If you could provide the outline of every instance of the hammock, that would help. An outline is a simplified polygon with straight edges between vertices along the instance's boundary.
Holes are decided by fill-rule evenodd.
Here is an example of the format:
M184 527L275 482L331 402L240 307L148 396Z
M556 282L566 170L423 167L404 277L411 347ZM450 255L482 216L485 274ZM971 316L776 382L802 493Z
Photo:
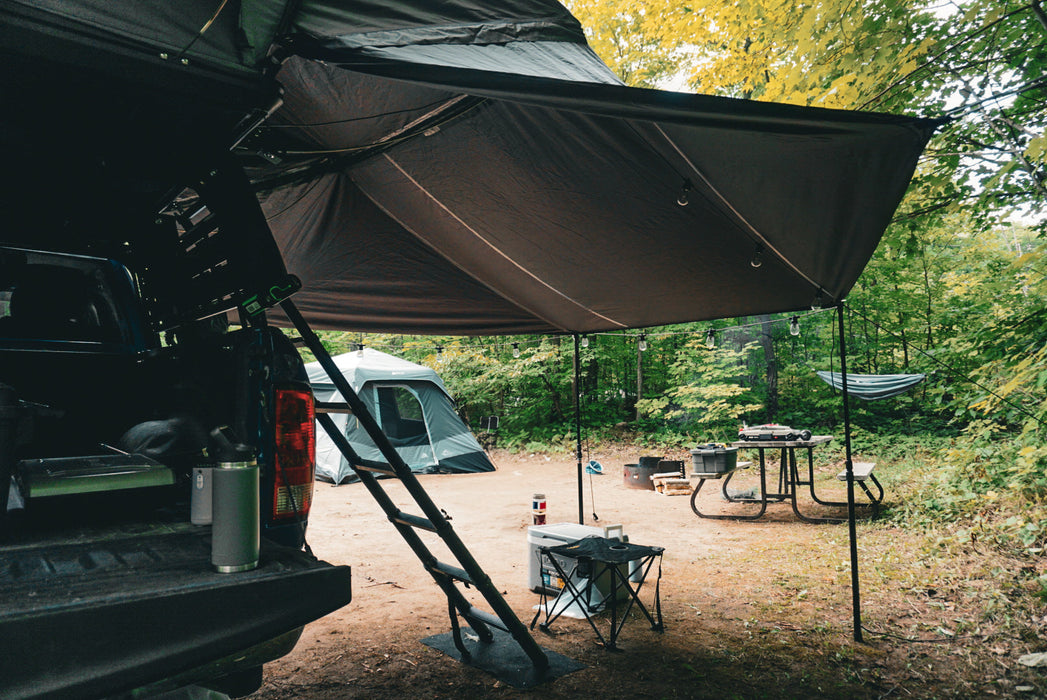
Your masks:
M893 397L903 393L926 378L926 374L903 374L881 375L853 374L847 373L847 389L849 394L868 401ZM816 375L837 390L843 389L840 372L817 371Z

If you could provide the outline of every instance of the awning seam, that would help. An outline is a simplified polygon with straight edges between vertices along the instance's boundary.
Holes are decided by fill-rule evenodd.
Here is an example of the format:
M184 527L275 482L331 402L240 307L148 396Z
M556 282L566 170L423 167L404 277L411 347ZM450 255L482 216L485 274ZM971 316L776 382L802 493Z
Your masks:
M387 154L383 154L386 160L417 188L476 238L512 265L545 288L595 317L623 328L629 327L625 324L603 315L588 307L547 283L488 240L481 234L463 220L420 183L409 174L395 161ZM554 326L569 330L530 309L526 309L530 312ZM458 263L451 260L457 266L462 269ZM431 245L433 244L426 239L422 239ZM442 250L441 254L450 259ZM513 303L519 303L514 298Z
M734 215L757 239L759 243L771 251L791 269L802 278L814 286L817 291L823 287L813 280L796 266L746 219L712 183L709 179L665 132L659 124L655 123L654 127L685 162L688 166Z

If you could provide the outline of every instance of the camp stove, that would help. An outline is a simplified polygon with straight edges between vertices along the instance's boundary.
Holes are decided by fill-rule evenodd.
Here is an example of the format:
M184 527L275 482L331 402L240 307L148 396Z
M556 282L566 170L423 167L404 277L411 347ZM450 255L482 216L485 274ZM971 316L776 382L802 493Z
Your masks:
M799 430L786 426L775 424L764 424L755 426L744 426L739 430L738 437L739 441L782 441L809 440L812 435L811 430Z

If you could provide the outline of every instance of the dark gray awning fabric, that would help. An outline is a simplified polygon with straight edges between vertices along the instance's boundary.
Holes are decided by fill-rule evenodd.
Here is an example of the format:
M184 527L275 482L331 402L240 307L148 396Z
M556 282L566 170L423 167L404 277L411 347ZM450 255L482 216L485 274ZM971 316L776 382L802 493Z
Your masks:
M808 308L822 289L825 304L844 297L866 264L903 193L934 122L658 92L621 86L352 57L337 78L354 102L312 104L305 93L288 89L287 116L306 124L331 121L331 110L360 116L401 110L405 97L419 90L421 106L466 95L483 100L429 133L338 169L339 175L399 226L398 245L366 252L376 277L352 277L358 288L377 279L393 284L414 282L382 271L397 269L400 248L427 247L440 263L424 272L445 290L424 300L426 318L404 319L414 298L364 297L344 297L345 316L311 317L322 326L421 333L586 332ZM346 254L361 253L369 232L347 215L320 229L306 225L294 206L269 223L285 251L288 268L306 283L297 299L304 309L340 305L329 293L333 278L328 262L292 253L287 244L338 233ZM327 149L374 143L381 128L355 122L308 135ZM487 289L487 307L505 306L504 315L478 324L461 317L478 289ZM290 81L314 64L291 62L282 75ZM316 49L332 73L335 52ZM690 187L687 207L676 204L686 181ZM762 249L762 266L750 265L757 250ZM461 277L469 278L471 291L460 288Z
M922 149L939 122L914 118L807 108L624 87L588 47L579 23L558 3L550 0L451 1L251 0L223 5L203 0L185 0L177 13L160 0L123 0L29 3L12 0L20 15L41 14L69 24L63 39L81 32L113 81L133 66L142 77L154 69L179 72L185 57L182 88L199 74L211 80L210 101L223 94L213 86L241 84L249 74L262 95L273 77L282 87L283 105L261 129L236 146L288 268L305 283L295 302L317 328L449 334L588 332L808 308L819 295L824 305L844 298L868 261L908 184ZM215 106L215 114L245 113L247 90L229 91L229 103Z
M849 395L869 401L889 398L902 394L925 379L926 374L902 374L882 375L852 374L848 373L846 385ZM844 385L840 372L817 371L817 376L838 391L842 391Z

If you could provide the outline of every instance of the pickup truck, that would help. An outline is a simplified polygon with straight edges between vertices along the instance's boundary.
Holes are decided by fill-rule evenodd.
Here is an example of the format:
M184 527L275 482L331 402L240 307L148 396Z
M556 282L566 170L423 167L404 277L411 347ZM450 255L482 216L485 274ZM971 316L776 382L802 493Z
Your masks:
M144 697L198 684L239 696L259 687L262 664L291 650L304 625L350 602L350 569L317 560L305 545L314 467L313 399L292 341L268 324L267 309L295 290L243 168L229 152L274 105L276 87L256 71L162 53L91 21L93 15L134 23L141 4L39 2L0 2L0 145L6 157L0 181L0 698ZM249 447L258 464L259 551L257 568L231 574L212 566L212 525L191 523L193 471L214 463L210 432L222 427ZM167 3L146 3L166 13Z
M0 697L99 697L134 692L137 697L196 683L241 693L258 687L261 663L288 652L304 624L349 601L349 569L324 564L302 550L312 493L315 441L312 397L298 353L282 333L262 325L227 332L223 316L187 323L163 335L151 329L149 307L139 291L145 280L114 259L5 247L0 250L0 477L4 485L0 563ZM210 430L223 425L255 450L260 468L261 549L258 568L240 573L219 573L210 565L211 527L189 522L192 470L213 463Z

